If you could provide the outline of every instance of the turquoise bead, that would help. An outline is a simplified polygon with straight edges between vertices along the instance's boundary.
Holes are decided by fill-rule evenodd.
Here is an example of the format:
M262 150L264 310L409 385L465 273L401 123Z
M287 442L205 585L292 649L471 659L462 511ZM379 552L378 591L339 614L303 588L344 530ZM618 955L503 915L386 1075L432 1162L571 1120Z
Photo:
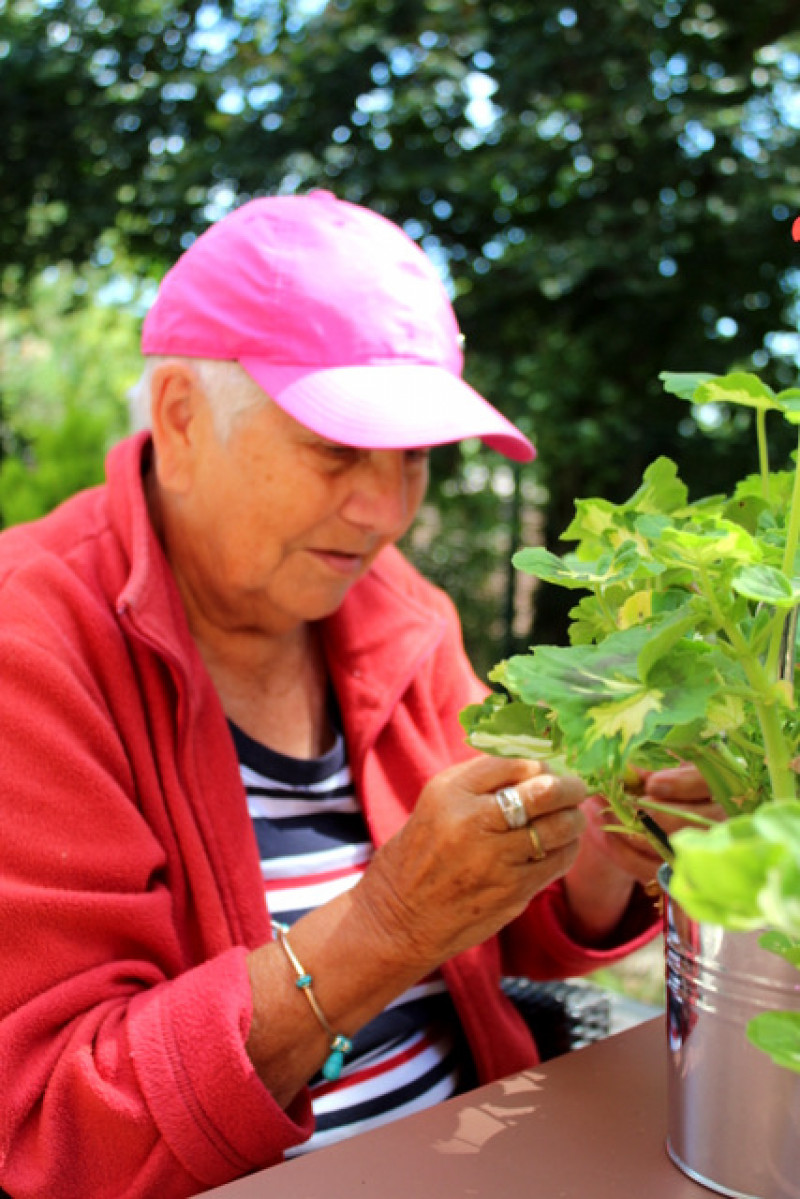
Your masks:
M345 1055L352 1051L352 1042L343 1034L337 1034L331 1045L331 1051L322 1068L322 1074L328 1081L335 1081L339 1078L344 1063Z
M330 1081L336 1081L340 1076L344 1061L344 1053L340 1050L333 1050L323 1065L322 1069L322 1073L325 1078Z

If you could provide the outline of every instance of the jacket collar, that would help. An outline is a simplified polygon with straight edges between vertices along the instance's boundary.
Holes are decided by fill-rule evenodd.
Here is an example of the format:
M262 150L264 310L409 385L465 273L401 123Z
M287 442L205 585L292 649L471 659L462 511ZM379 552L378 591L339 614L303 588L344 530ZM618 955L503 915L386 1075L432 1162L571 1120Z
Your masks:
M110 522L128 556L129 571L117 596L117 613L129 616L138 633L143 636L172 663L186 670L188 650L196 668L199 656L191 636L179 591L165 554L151 522L144 487L144 479L152 458L152 441L147 431L121 441L109 453L106 463Z

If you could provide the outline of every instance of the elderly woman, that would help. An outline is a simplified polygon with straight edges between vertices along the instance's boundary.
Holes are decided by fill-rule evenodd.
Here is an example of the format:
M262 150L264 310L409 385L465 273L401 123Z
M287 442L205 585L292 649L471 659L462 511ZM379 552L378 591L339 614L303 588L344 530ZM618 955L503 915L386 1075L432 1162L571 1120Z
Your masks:
M536 763L477 758L463 743L457 712L485 692L466 660L453 607L392 548L415 516L426 488L428 447L473 435L520 461L533 456L527 440L461 380L460 337L446 293L425 256L396 226L363 209L318 193L252 201L204 233L168 274L144 326L146 425L111 452L105 485L73 498L48 518L0 537L0 712L0 894L5 955L0 980L0 1087L4 1102L0 1182L16 1199L188 1197L311 1145L326 1143L536 1062L530 1032L497 986L504 971L549 978L579 973L628 953L653 933L655 915L641 887L655 872L647 847L606 837L578 779L554 777ZM703 795L694 778L678 776L673 791L688 801Z

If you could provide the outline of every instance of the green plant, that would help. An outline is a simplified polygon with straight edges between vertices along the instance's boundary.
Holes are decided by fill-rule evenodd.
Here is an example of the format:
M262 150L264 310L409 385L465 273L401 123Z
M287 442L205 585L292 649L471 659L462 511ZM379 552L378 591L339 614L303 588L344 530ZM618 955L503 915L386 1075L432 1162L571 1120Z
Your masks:
M523 549L512 559L518 569L555 584L586 592L572 610L569 647L540 646L499 663L488 676L506 691L466 710L462 718L471 743L492 753L546 755L562 761L605 794L622 825L642 833L639 801L626 787L632 765L652 769L686 760L697 765L727 815L752 810L768 798L796 798L798 791L797 755L800 725L794 702L793 656L796 612L800 602L800 469L770 472L764 418L772 410L800 428L800 388L775 394L756 376L742 373L720 376L662 374L668 391L696 403L740 404L755 409L760 472L739 482L730 496L713 496L691 502L673 461L661 457L646 469L641 487L623 504L593 498L576 501L576 516L562 537L578 544L561 558L540 547Z
M754 927L763 920L772 950L779 935L781 952L800 967L800 723L795 700L797 615L800 604L800 453L790 470L770 470L766 425L769 412L800 428L800 388L775 393L755 374L735 373L722 376L665 373L661 377L669 393L695 404L743 405L754 411L759 469L730 492L690 502L674 461L661 457L649 466L637 491L621 505L598 499L578 500L575 517L563 536L577 547L560 558L539 547L521 550L512 559L517 568L549 582L583 592L572 612L568 647L540 646L498 664L488 676L504 690L461 714L471 744L493 753L549 757L582 775L591 789L605 794L620 829L646 836L673 863L671 890L693 918L713 918L732 927ZM655 769L681 762L695 763L728 819L710 829L683 831L666 844L657 825L659 806L636 793L637 769ZM776 1055L800 1069L800 1018L766 1036L771 1043L785 1036L792 1047ZM793 919L778 919L777 892Z

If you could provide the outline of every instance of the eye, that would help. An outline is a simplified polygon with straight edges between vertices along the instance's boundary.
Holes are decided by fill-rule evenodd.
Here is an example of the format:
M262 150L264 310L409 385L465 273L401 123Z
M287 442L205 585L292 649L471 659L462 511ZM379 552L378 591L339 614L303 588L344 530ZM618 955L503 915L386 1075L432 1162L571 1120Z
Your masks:
M407 463L412 466L420 465L426 465L430 457L430 450L427 448L412 448L405 451L405 458Z
M335 443L326 443L321 448L326 455L334 460L342 462L355 462L363 455L364 451L357 448Z
M318 441L313 448L319 457L331 470L340 471L346 470L358 463L365 452L357 448L334 442Z

